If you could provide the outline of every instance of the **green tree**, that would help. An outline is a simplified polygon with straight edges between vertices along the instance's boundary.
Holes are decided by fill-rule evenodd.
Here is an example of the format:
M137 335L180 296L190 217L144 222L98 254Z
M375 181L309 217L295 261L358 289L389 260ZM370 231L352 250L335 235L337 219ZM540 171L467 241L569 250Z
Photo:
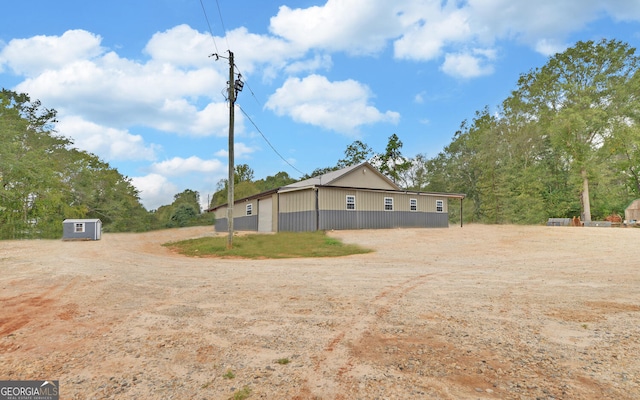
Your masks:
M234 171L234 185L242 182L249 181L247 182L253 181L254 177L254 171L250 168L248 164L240 164L235 166Z
M374 156L372 162L379 170L397 184L407 186L407 182L401 182L402 178L406 171L411 168L411 161L402 155L401 151L403 144L402 142L396 134L392 134L389 139L384 153L381 153Z
M197 219L199 212L192 204L184 203L179 203L173 208L173 212L171 216L172 226L184 227L189 225L193 223L193 221Z
M105 230L143 230L148 228L148 213L140 203L138 193L128 179L91 154L72 148L72 141L56 134L54 130L56 111L45 108L39 101L32 101L29 96L2 89L0 93L0 199L0 238L59 237L62 233L62 220L66 218L94 217L102 219Z
M212 225L214 222L214 215L209 213L201 213L200 198L199 192L190 189L186 189L182 192L174 195L174 201L169 205L164 205L158 208L153 214L153 224L154 228L167 228L191 226L201 226Z
M337 166L332 166L334 167L315 168L310 174L306 174L301 177L301 180L304 180L323 175L330 172L335 171L341 169Z
M174 200L173 205L186 204L190 205L193 209L198 210L200 209L200 196L198 192L190 189L187 189L182 192L174 195Z
M573 47L553 57L542 67L520 77L517 89L513 95L525 109L527 114L544 126L548 133L551 146L561 155L571 173L578 177L582 213L586 221L591 219L590 181L595 177L595 173L602 164L602 149L608 141L615 141L619 124L628 121L629 107L637 108L637 94L627 90L628 86L636 87L639 62L634 49L628 45L615 40L603 40L597 43L593 41L579 42Z
M356 165L368 160L373 154L373 150L367 145L359 140L355 140L352 144L348 145L344 153L345 154L345 158L339 160L337 164L337 168L341 169L349 166Z
M290 184L296 182L296 180L292 178L285 172L281 171L272 176L267 176L266 178L256 181L255 184L261 193L262 192L267 191L273 189L285 186Z

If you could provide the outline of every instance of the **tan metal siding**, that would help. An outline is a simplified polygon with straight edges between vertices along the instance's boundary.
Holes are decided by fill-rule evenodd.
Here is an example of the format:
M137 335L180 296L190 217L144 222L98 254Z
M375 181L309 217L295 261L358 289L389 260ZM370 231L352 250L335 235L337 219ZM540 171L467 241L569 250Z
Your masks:
M218 208L215 212L214 212L216 220L225 219L227 218L227 208L226 206Z
M251 204L252 206L252 214L250 215L254 216L258 214L258 208L257 199L255 199L248 201L244 201L237 203L235 203L233 212L234 218L244 217L247 216L246 209L247 204Z
M436 201L440 199L443 203L443 213L448 213L448 199L444 197L432 196L423 195L419 197L424 198L425 202L424 202L426 209L425 207L424 211L432 212L436 212ZM419 203L420 205L420 201L419 199ZM419 210L421 210L420 207Z
M310 211L315 211L315 190L308 189L306 190L302 190L280 193L279 206L279 213L286 213Z
M335 186L355 187L362 188L395 190L396 188L375 172L365 166L363 166L330 183L330 185Z
M346 196L349 195L356 196L356 210L358 207L358 194L356 190L333 189L329 188L321 188L318 192L319 209L324 210L346 210Z
M335 189L327 187L319 188L319 208L322 210L346 210L346 195L356 196L356 210L363 211L384 211L384 199L388 197L393 198L394 211L411 211L410 206L410 199L417 199L417 212L436 212L436 200L443 200L443 213L447 213L447 198L421 194L378 192L353 189Z

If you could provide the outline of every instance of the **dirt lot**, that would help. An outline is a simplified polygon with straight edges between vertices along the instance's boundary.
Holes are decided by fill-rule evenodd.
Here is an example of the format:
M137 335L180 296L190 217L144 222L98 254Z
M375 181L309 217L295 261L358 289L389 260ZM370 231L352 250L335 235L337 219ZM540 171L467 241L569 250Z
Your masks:
M463 228L341 231L330 235L375 249L375 253L332 259L250 260L182 257L160 246L167 241L214 234L211 228L192 228L141 234L106 234L97 242L27 241L0 241L0 379L51 379L60 381L61 399L228 399L244 387L251 391L249 399L639 399L640 394L640 229L490 226L470 225Z

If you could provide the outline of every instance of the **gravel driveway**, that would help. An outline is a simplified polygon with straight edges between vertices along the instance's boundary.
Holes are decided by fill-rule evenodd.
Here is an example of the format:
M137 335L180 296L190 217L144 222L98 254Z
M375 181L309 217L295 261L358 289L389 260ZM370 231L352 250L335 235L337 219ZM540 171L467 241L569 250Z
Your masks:
M369 254L327 259L251 260L182 257L161 246L166 241L216 234L208 226L137 234L104 234L101 241L67 242L56 240L0 241L0 380L59 379L61 399L228 399L243 390L253 399L639 399L640 387L640 229L466 225L462 228L337 231L328 234L376 250Z

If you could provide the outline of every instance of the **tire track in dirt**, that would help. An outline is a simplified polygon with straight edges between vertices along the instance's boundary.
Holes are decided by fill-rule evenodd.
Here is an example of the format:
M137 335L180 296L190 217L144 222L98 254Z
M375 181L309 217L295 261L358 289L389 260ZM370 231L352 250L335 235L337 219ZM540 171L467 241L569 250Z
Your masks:
M399 283L385 288L373 298L370 303L347 323L338 328L338 332L319 355L314 358L314 376L305 378L306 383L299 394L294 398L302 399L309 395L309 392L314 392L314 387L311 387L310 382L314 383L315 388L319 388L323 392L321 397L328 396L335 399L344 399L349 381L349 373L356 365L358 361L351 351L349 345L358 341L369 332L377 330L377 326L407 294L428 282L428 278L435 274L422 274Z

